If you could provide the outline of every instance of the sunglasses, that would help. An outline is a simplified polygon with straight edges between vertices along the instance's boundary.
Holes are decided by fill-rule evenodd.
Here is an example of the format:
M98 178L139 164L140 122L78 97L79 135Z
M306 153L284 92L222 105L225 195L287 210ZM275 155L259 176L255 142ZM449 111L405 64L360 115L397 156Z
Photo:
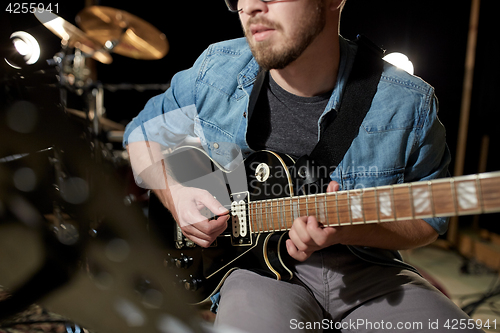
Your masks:
M238 0L225 0L225 2L229 10L229 11L233 12L237 12L241 11L241 7L239 10L238 7ZM260 0L263 2L269 2L274 1L276 0Z

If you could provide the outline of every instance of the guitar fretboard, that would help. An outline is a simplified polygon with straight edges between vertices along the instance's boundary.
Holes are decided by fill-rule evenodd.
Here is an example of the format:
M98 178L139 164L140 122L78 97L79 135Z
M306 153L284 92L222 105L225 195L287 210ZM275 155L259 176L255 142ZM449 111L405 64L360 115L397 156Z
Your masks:
M443 217L500 212L500 172L487 173L428 181L401 184L313 195L257 201L249 203L250 222L253 233L281 231L285 231L290 229L295 218L302 216L316 216L318 220L326 226L338 226L410 220L435 217Z

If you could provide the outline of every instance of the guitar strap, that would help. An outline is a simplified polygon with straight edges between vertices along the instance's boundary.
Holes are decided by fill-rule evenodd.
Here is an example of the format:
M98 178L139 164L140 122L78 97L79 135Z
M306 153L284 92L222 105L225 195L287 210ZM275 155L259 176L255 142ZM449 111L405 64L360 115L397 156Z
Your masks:
M309 186L305 193L324 192L324 188L313 189L310 185L317 182L321 179L329 179L329 175L333 172L340 163L355 137L358 135L359 129L365 116L369 110L379 82L383 68L382 54L385 52L362 35L358 35L357 40L358 48L352 69L345 88L337 115L324 131L315 147L309 155L304 155L295 163L296 179L296 186L300 189L305 185ZM325 186L329 183L325 181Z
M266 81L268 71L264 70L260 70L257 76L252 89L251 94L249 98L248 111L248 124L250 124L250 120L258 100L262 91L262 88L267 80Z

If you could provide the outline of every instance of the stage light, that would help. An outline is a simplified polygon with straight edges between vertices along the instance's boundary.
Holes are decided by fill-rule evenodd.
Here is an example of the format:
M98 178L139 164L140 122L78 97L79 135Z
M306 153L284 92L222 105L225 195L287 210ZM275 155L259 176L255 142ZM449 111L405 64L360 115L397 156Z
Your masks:
M22 31L18 31L11 34L10 39L15 50L11 56L3 59L12 67L18 69L22 68L23 65L31 65L35 64L38 60L40 56L40 47L37 41L33 36L26 32Z
M404 70L411 74L414 74L414 67L412 63L407 56L403 54L398 52L394 52L387 55L383 58L386 61L394 65L395 66Z

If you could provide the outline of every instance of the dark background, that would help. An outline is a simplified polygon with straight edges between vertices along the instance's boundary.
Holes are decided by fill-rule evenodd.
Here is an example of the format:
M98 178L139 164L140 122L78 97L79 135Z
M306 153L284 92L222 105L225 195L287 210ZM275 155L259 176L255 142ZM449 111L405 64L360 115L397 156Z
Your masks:
M455 156L458 132L471 1L466 0L448 1L422 0L417 1L401 0L348 0L342 16L341 33L345 38L354 39L360 32L388 51L405 53L414 64L415 74L434 86L440 103L440 118L447 129L447 138L451 153ZM163 59L150 61L136 60L115 54L111 65L96 64L94 73L99 81L109 88L123 83L144 84L167 84L175 72L189 67L203 50L211 43L226 39L240 37L242 33L237 15L229 12L222 0L213 1L155 1L151 0L133 1L102 0L96 4L125 10L147 21L165 34L169 40L170 51ZM472 102L464 174L478 173L479 154L482 136L488 134L490 138L487 171L500 170L500 163L497 155L499 139L495 100L498 90L499 58L498 54L500 47L496 33L495 0L482 0ZM28 31L38 39L42 48L41 59L49 59L60 50L60 40L46 29L31 14L9 14L4 11L7 4L2 2L2 15L0 25L2 42L6 41L11 32L19 30ZM107 117L117 122L125 124L140 111L149 98L162 92L158 90L117 90L105 89L104 101ZM74 25L77 13L85 7L85 0L59 2L59 15ZM499 217L495 214L481 216L480 225L493 231L500 232L496 222ZM470 219L464 218L460 223L469 225ZM449 169L453 174L455 159Z

